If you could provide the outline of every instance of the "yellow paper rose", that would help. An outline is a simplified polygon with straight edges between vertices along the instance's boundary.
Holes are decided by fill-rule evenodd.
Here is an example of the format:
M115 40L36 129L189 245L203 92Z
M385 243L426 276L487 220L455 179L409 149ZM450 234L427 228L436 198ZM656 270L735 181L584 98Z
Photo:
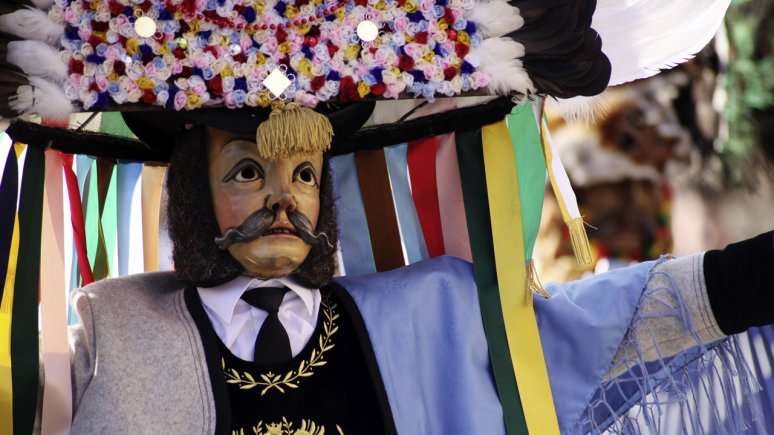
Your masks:
M155 88L155 86L154 82L146 77L141 77L136 82L139 88L145 90L151 90Z
M358 85L358 93L360 96L362 98L369 94L371 90L370 86L364 82L359 82Z
M200 97L194 94L188 92L187 97L187 101L186 106L185 106L187 110L192 110L198 108L202 105L202 101Z

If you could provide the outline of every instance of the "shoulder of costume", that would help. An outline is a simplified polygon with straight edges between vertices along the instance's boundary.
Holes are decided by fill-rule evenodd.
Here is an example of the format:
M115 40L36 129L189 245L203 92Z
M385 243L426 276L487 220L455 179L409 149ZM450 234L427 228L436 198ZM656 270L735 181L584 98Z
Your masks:
M446 281L454 281L457 287L465 287L475 289L475 282L471 263L453 256L442 256L422 261L403 267L383 272L357 276L347 276L334 279L335 283L345 288L351 293L356 293L362 291L373 291L377 289L385 289L396 290L420 287L424 288L435 287L431 284L442 284ZM411 286L400 285L406 282L412 282Z
M79 292L91 297L118 297L126 299L136 296L145 295L151 296L169 294L183 289L186 285L175 278L174 272L150 272L103 280L92 283L78 290Z

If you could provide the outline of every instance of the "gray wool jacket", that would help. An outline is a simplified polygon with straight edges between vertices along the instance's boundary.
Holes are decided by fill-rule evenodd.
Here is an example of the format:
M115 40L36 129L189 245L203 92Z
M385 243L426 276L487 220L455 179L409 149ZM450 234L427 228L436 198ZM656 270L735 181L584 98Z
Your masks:
M162 427L165 433L186 434L212 434L215 430L215 404L200 334L184 302L182 287L171 272L162 272L101 281L76 292L73 302L83 322L71 328L71 352L75 414L72 427L72 434L157 434Z

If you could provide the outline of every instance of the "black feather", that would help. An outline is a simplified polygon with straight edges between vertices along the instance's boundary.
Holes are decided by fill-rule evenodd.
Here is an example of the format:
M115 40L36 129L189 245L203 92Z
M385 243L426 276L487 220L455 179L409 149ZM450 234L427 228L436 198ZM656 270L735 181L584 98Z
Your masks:
M611 64L601 49L602 42L598 34L591 27L592 18L596 5L596 0L510 0L510 4L518 8L525 21L523 28L506 35L525 46L524 66L539 93L546 94L560 98L570 98L576 96L591 96L602 92L608 85L611 72Z

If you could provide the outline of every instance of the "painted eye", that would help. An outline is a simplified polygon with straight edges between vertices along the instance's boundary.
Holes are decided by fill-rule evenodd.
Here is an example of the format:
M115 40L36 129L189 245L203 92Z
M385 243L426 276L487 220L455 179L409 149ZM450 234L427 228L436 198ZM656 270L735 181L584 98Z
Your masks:
M263 179L263 170L258 164L250 160L244 160L236 165L227 175L224 181L228 181L231 180L242 183L248 183Z
M247 166L241 169L238 173L235 178L236 181L242 182L255 181L258 177L258 172L252 167Z
M317 180L316 175L313 168L309 166L300 168L297 172L296 177L297 180L306 185L313 186L317 186Z

